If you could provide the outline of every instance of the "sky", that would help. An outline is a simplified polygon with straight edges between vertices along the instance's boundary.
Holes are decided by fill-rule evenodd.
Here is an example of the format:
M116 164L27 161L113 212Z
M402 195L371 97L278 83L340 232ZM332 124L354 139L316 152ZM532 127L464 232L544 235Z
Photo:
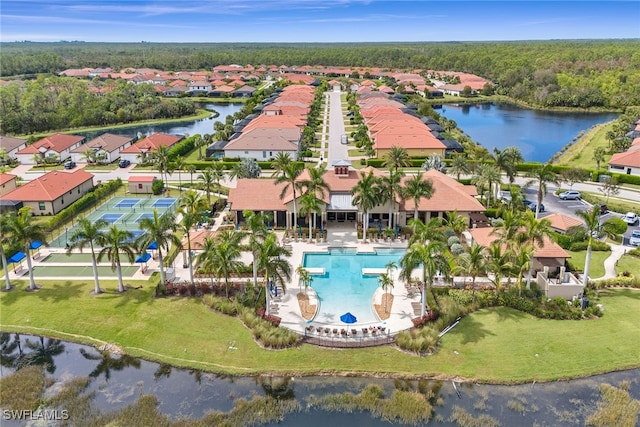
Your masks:
M589 1L458 1L299 0L81 0L0 0L0 42L28 41L149 42L357 42L476 41L640 38L640 0L628 1L593 0Z

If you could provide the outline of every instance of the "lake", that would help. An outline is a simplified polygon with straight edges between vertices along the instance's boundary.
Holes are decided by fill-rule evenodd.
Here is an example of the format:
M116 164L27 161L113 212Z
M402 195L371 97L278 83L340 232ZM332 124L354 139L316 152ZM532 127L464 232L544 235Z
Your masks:
M494 147L501 150L509 146L519 147L526 161L546 162L565 145L574 139L581 131L585 131L597 124L608 122L617 118L619 114L607 113L558 112L525 109L510 104L494 103L483 103L479 104L446 104L436 111L442 116L455 121L460 129L475 141L486 147L492 152Z
M16 370L15 360L28 361L32 364L47 364L50 376L56 380L51 390L58 390L63 382L80 377L92 378L86 391L96 393L90 400L92 407L104 413L119 410L133 404L143 394L155 395L159 402L158 410L174 419L180 417L200 418L210 411L230 412L238 399L250 400L255 396L270 396L299 405L297 410L286 414L277 422L267 422L262 425L321 427L329 425L372 426L388 426L390 422L374 416L367 410L348 411L328 408L312 400L346 392L357 394L370 385L377 385L387 398L395 391L416 391L432 395L429 399L434 408L431 419L426 425L457 426L451 414L465 412L476 418L491 417L504 426L523 425L584 425L587 418L596 410L601 399L599 388L602 383L618 386L623 381L629 381L629 392L632 398L640 400L640 369L629 370L575 380L505 386L467 383L456 383L457 391L451 381L329 377L234 377L176 368L127 356L106 356L93 347L33 336L0 333L3 362L0 371L0 377L5 377ZM2 426L16 426L20 424L3 420Z
M232 115L241 110L244 105L243 103L231 103L227 104L205 104L201 107L211 111L215 111L219 114L218 117L213 117L197 120L187 120L182 122L178 122L159 124L137 125L124 128L117 128L97 131L79 132L73 134L85 136L89 140L106 132L119 135L136 136L143 134L148 135L154 133L162 133L178 135L212 134L215 132L213 128L215 122L218 121L224 122L228 115Z

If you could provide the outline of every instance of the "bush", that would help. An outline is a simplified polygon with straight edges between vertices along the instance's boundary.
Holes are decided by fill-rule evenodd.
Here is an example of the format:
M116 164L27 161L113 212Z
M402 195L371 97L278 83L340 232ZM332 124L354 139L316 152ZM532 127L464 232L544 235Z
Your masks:
M591 247L593 251L612 251L609 245L603 242L593 239ZM588 241L580 241L576 242L570 243L569 250L574 251L580 251L587 250L588 245Z
M460 244L460 239L456 236L452 236L448 238L447 243L449 247L453 246L455 244Z
M617 287L627 287L640 288L640 279L632 276L618 276L614 278L592 281L589 282L589 286L591 286L600 289L600 288Z
M455 255L460 255L463 251L464 253L464 249L461 244L457 243L455 244L453 244L450 248L451 253Z

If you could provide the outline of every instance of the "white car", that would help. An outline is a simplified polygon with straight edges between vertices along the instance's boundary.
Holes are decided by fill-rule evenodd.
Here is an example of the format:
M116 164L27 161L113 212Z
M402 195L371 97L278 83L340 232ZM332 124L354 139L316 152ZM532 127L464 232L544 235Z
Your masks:
M629 212L621 219L625 222L630 225L635 225L639 220L638 215L633 212Z
M640 230L633 230L629 240L629 244L633 246L640 246Z
M574 200L581 199L581 193L577 191L573 190L569 190L559 194L559 198L562 200Z

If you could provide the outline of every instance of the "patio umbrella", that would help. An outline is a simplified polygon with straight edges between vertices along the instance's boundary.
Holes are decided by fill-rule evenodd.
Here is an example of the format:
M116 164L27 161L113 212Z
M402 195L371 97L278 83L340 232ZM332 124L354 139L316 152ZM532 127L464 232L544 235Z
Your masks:
M149 261L150 258L151 260L151 254L147 253L149 252L144 252L146 253L139 255L135 261L137 263L145 263Z
M345 323L350 324L354 323L358 320L357 319L354 315L349 312L346 313L340 316L340 320Z
M21 261L27 256L22 252L17 252L11 256L7 261L9 263L21 263Z
M42 246L42 242L40 241L34 241L30 243L29 249L32 250L36 250L36 254L40 253L39 252L39 248Z
M147 247L147 250L157 250L158 246L156 241L152 241Z

